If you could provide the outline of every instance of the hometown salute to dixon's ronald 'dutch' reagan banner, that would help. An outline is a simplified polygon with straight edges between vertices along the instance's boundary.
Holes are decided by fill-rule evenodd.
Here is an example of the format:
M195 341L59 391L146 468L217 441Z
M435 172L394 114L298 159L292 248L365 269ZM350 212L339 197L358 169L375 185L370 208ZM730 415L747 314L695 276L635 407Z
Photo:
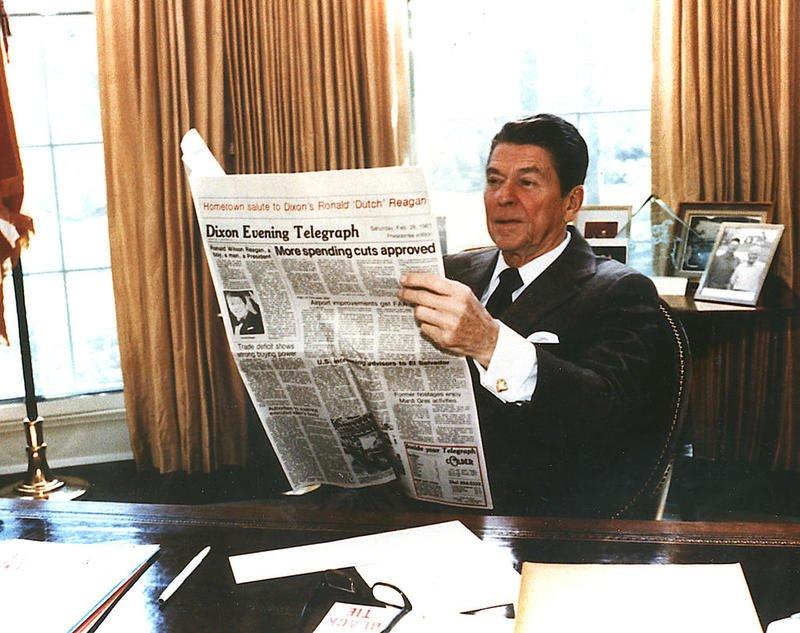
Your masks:
M411 308L396 299L399 275L407 270L443 273L438 236L421 170L403 167L290 174L226 175L194 129L181 143L204 244L233 354L268 436L294 490L316 484L361 487L397 479L413 498L469 507L492 508L491 499L472 388L465 359L443 354L420 335Z

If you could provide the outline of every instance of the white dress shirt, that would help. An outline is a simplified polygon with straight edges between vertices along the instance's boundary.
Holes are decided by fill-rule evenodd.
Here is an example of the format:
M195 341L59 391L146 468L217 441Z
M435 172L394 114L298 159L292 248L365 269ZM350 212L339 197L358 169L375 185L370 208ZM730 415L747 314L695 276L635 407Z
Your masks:
M498 320L499 330L496 346L487 369L483 368L476 360L472 360L478 372L482 386L503 401L520 403L530 400L535 390L538 370L538 361L534 344ZM570 234L566 231L566 236L559 246L535 258L518 269L524 284L512 294L512 302L561 255L570 241ZM490 282L481 298L482 305L486 305L489 298L499 284L499 274L509 266L500 253Z

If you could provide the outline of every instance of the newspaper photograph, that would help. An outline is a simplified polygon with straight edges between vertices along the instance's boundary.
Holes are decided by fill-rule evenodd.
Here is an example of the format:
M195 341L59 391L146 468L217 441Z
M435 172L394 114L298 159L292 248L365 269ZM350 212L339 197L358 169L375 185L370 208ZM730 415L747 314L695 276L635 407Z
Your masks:
M270 441L293 489L319 484L362 487L398 479L404 491L413 498L466 507L492 508L491 498L475 404L466 359L441 352L420 334L411 307L396 299L400 275L407 270L444 274L437 225L432 215L424 176L418 167L397 167L288 174L225 175L198 133L192 129L181 144L203 242L232 353Z

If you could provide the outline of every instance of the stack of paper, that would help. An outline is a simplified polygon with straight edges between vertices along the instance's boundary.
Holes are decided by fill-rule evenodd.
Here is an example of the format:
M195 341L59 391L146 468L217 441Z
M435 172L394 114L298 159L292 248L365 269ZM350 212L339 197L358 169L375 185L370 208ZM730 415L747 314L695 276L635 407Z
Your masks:
M739 564L705 565L646 565L550 564L524 563L515 633L544 633L565 631L612 631L616 633L676 633L706 633L718 631L728 633L763 633L743 574Z
M0 541L0 591L3 607L0 611L0 631L22 631L26 630L78 632L90 630L110 609L146 568L159 549L159 545L141 545L122 543L78 544L43 542L26 540ZM46 590L46 596L39 595L39 590Z

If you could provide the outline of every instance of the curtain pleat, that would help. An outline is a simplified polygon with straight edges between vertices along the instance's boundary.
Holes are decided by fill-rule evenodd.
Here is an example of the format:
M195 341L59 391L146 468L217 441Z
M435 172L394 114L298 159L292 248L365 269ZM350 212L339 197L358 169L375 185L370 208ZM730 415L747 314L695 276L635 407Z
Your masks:
M228 350L180 157L179 140L188 129L196 126L219 157L224 145L224 91L221 37L222 15L220 4L174 0L125 3L98 0L96 7L100 71L101 111L105 148L109 228L119 339L129 431L137 465L162 470L209 471L224 465L244 464L247 453L246 430L247 396Z
M100 68L101 112L105 147L110 241L119 337L129 431L137 465L163 471L212 471L222 466L246 464L249 400L228 348L180 156L179 141L187 130L195 126L229 173L265 173L380 166L402 163L407 147L406 97L396 95L403 68L402 41L390 27L389 12L405 10L400 0L338 2L334 0L241 0L197 2L190 0L145 0L137 3L96 0Z
M800 50L796 28L800 21L800 4L793 0L656 0L654 23L654 73L652 103L652 147L653 191L674 207L681 201L772 201L775 207L772 222L786 225L771 271L773 297L782 289L796 299L800 293L800 267L795 252L800 240L800 151L800 118L797 114L800 78ZM689 416L693 426L696 456L763 463L777 468L800 470L800 439L794 427L800 423L800 401L794 369L800 355L800 335L796 316L773 312L710 327L697 325L692 339L694 370Z
M402 2L359 0L344 3L320 0L299 3L291 0L238 0L225 4L226 75L229 88L231 159L230 170L239 173L290 172L383 166L401 164L408 153L408 116L402 41L396 34Z

